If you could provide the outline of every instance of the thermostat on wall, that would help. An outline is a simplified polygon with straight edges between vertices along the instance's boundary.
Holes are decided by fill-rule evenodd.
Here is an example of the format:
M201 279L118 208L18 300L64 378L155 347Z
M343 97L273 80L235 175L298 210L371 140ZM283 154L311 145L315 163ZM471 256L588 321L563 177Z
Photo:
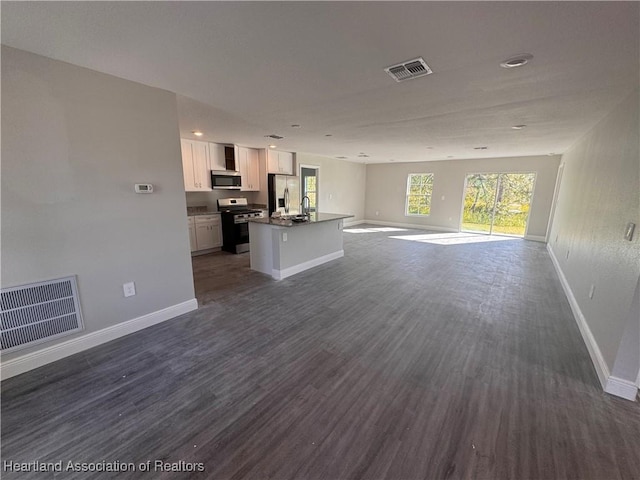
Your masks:
M153 193L153 185L151 184L135 184L135 192L138 193Z

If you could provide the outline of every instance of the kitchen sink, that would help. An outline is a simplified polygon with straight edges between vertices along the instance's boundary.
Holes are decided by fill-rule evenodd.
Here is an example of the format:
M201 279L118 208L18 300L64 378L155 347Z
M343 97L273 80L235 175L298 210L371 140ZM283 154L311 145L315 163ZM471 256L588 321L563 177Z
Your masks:
M309 221L309 217L306 215L292 215L291 217L290 215L290 220L297 223L301 223L304 222Z

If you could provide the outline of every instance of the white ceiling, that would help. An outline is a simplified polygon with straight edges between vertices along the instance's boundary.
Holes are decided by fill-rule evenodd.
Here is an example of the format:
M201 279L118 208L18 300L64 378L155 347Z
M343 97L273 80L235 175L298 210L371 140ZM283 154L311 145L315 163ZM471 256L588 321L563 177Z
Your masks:
M345 156L354 161L376 162L519 156L562 153L639 84L639 2L143 2L2 2L2 43L177 93L182 136L193 138L191 130L201 129L207 140L261 147L271 142L263 136L274 132L286 138L275 142L280 149L313 153L330 157ZM434 74L397 84L382 68L420 56L424 57ZM527 52L535 56L526 67L506 70L498 64L511 55ZM521 131L509 128L515 124L529 125ZM357 158L362 151L370 158Z

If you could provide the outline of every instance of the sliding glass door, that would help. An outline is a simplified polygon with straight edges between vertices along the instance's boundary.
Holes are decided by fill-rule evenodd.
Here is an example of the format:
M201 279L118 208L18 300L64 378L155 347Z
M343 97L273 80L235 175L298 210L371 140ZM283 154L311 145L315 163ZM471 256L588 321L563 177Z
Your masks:
M485 173L481 174L471 174L466 176L465 194L461 230L467 232L522 236L525 235L535 180L535 173Z

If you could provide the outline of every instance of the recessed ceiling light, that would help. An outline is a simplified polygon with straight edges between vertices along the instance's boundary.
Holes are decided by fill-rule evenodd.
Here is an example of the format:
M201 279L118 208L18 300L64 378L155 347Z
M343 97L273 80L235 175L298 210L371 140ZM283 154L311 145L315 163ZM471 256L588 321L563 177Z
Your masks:
M530 60L533 58L533 55L526 53L520 54L512 56L500 63L500 66L507 69L512 68L524 66Z
M524 124L519 124L521 125L515 125L511 127L512 129L517 130L521 130L526 127L528 126Z
M203 132L202 132L198 130L195 130L191 132L196 136L199 136L197 137L203 136Z
M270 143L269 148L275 149L273 148L277 148L276 145L271 144Z
M292 123L291 128L299 128L302 127L298 124L293 124Z
M478 147L474 147L475 150L485 150L489 148L486 146L480 146Z

